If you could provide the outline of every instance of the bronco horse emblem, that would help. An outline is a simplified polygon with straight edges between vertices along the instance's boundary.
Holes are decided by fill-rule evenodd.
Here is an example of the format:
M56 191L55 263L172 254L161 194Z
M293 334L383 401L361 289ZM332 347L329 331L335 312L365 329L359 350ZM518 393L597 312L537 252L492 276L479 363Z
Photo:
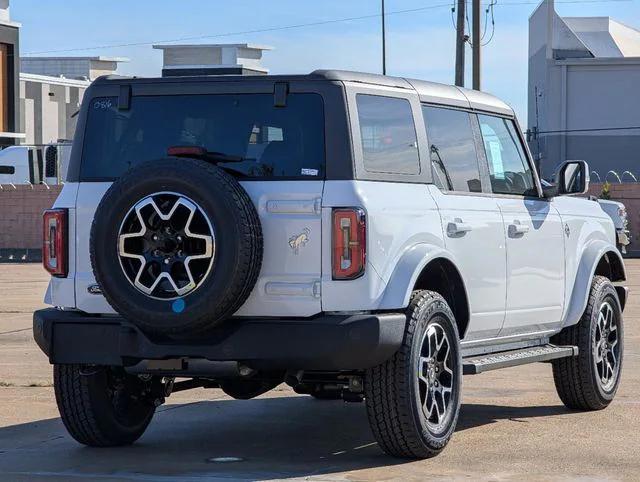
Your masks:
M299 249L307 244L309 240L309 236L310 232L309 228L304 228L302 233L293 236L289 238L289 245L296 255L299 254Z

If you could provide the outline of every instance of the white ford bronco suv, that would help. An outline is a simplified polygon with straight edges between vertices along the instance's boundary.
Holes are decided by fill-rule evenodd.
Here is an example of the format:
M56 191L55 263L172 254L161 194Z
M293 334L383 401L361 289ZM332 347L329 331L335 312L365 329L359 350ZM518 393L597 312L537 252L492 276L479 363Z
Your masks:
M78 442L94 446L129 445L143 434L156 409L173 391L212 386L239 400L255 397L285 382L299 394L365 402L374 437L388 455L418 458L434 456L444 448L456 427L461 400L462 375L533 362L550 361L559 398L571 409L600 410L612 401L620 380L626 288L611 283L626 279L611 220L594 200L569 196L586 192L589 172L585 162L567 162L558 169L555 184L542 186L512 109L496 98L479 92L416 80L340 71L317 71L307 75L246 77L100 78L89 87L82 103L66 183L53 209L45 212L43 263L52 276L45 301L53 307L34 313L34 338L54 366L55 394L64 425Z

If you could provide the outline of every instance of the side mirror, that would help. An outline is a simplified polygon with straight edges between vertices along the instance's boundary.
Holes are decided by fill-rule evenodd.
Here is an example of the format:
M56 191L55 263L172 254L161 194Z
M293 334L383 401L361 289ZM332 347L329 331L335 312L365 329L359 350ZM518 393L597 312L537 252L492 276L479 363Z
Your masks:
M556 184L543 187L544 196L549 198L560 195L578 195L587 193L589 188L589 168L586 161L579 160L567 161L559 166L555 174Z

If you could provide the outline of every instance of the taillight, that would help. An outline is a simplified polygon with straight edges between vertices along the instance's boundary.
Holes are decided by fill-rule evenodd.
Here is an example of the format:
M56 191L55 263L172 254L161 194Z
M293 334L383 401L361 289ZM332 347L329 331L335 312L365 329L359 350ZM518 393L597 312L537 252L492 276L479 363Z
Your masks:
M68 256L67 237L68 217L66 209L52 209L44 212L43 219L43 252L42 256L44 268L53 276L62 277L66 277L68 273Z
M333 210L333 228L332 239L333 243L332 268L333 279L341 280L355 279L364 273L366 261L366 219L365 212L359 208L339 208Z
M192 157L199 158L206 155L207 151L203 147L195 146L170 146L167 150L167 155L177 157Z

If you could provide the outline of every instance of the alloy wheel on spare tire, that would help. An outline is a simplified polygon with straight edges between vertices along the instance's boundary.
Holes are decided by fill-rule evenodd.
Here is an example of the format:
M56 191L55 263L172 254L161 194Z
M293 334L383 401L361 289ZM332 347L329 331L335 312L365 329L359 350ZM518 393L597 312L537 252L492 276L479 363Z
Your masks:
M115 310L147 333L178 338L187 338L204 334L232 315L245 302L256 282L262 262L262 232L257 212L247 193L233 177L214 165L196 159L166 158L141 164L114 182L103 198L94 216L90 243L92 267L97 281L106 299Z

